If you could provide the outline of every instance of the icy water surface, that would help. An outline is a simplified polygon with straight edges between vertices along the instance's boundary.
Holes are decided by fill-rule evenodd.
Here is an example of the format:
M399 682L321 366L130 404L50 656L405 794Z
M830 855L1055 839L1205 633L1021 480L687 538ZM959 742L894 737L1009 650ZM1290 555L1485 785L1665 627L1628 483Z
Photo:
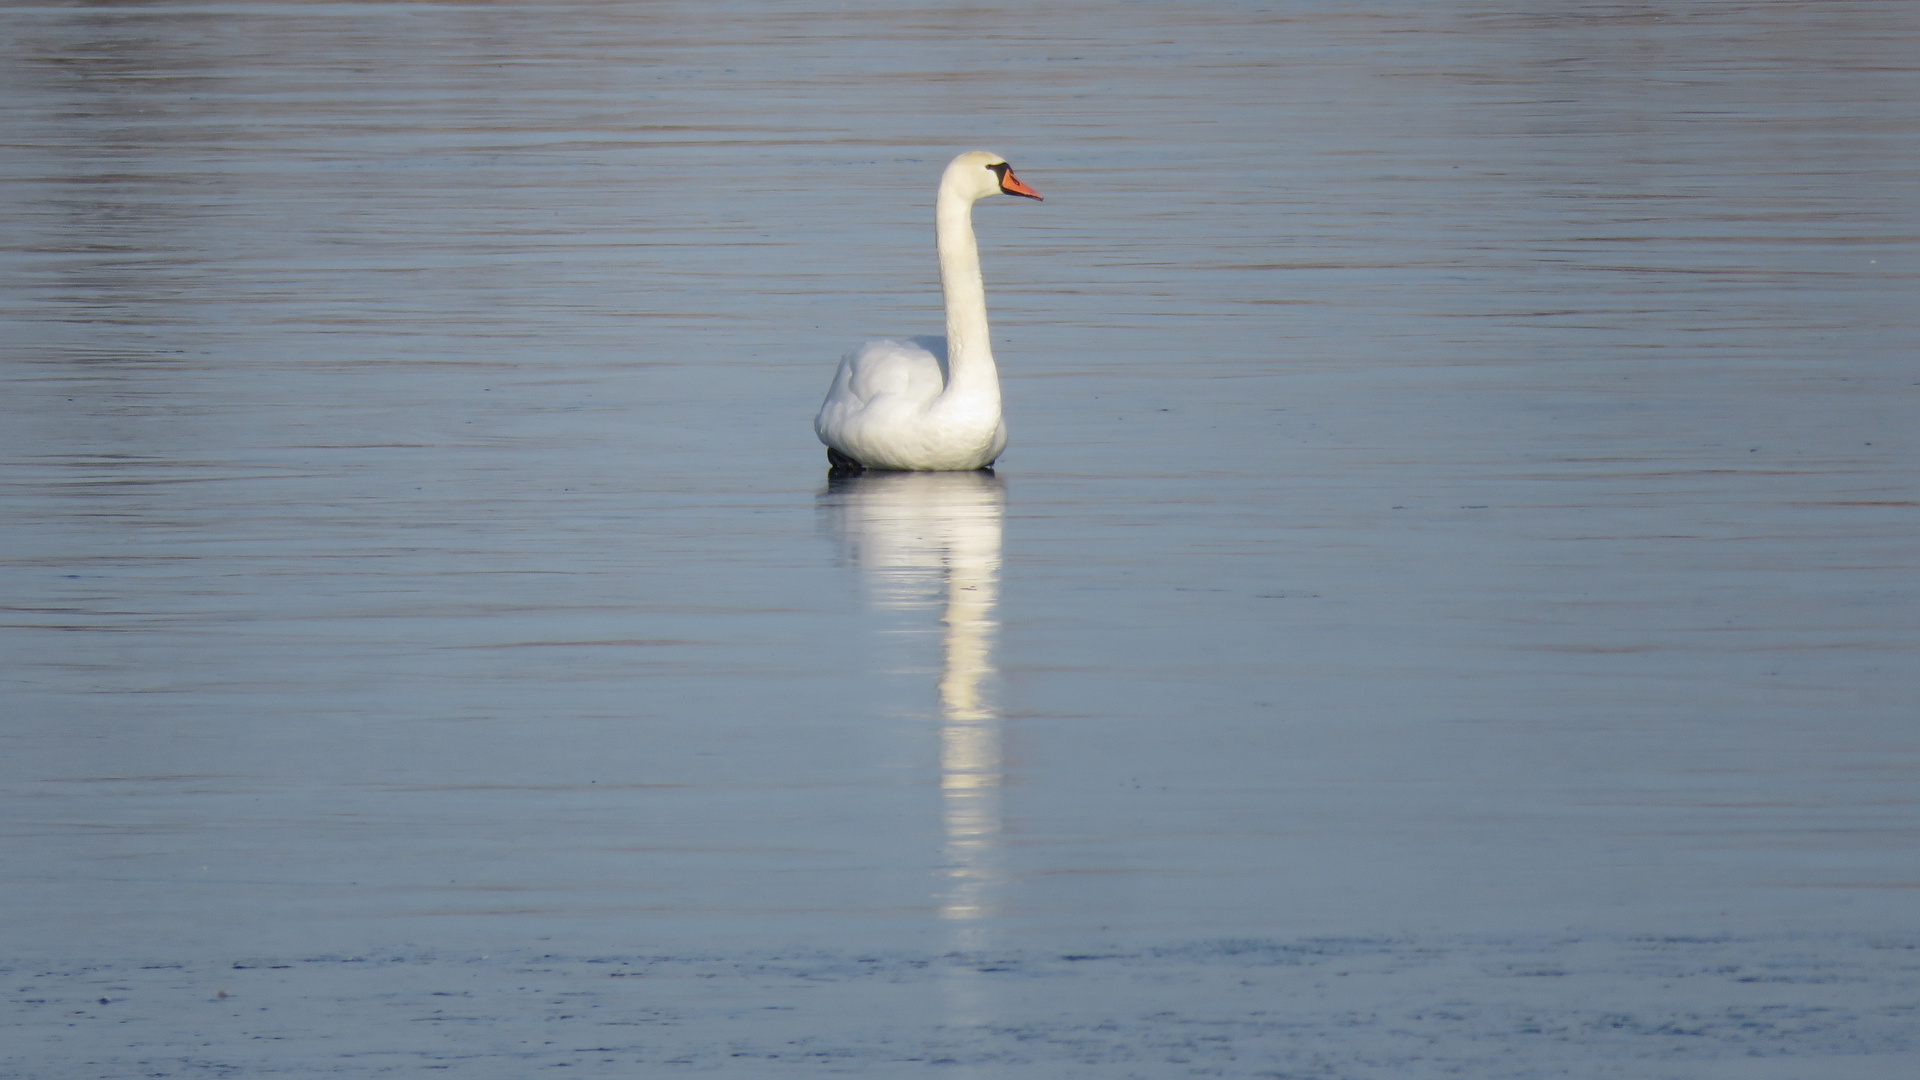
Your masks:
M1920 9L1904 2L1300 4L310 3L9 5L0 9L0 379L0 967L8 992L0 1076L369 1075L443 1067L488 1077L565 1064L597 1075L954 1069L975 1076L1913 1076L1920 1001L1920 682L1919 277ZM809 424L839 355L865 338L939 330L929 201L945 160L975 146L1003 152L1047 201L989 200L976 211L1013 439L996 475L871 476L831 484Z

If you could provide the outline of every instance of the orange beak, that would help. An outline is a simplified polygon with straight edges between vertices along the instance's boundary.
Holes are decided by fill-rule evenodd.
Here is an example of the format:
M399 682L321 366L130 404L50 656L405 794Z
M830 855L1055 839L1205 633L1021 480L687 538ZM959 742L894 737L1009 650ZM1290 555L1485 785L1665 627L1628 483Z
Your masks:
M1005 194L1026 197L1039 201L1043 201L1040 193L1021 182L1009 167L1003 170L1001 174L1000 191Z

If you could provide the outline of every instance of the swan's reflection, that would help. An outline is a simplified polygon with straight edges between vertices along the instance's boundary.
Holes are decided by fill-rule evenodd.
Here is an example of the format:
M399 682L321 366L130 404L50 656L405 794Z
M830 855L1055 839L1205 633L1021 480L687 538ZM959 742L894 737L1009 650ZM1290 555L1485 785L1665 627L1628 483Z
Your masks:
M1001 822L999 791L1002 775L1001 722L989 700L1004 508L1003 484L988 471L929 473L874 472L832 480L826 498L838 532L868 581L872 602L883 609L908 610L942 607L943 666L938 688L942 716L940 767L947 875L951 880L942 898L941 915L953 919L976 919L992 913L991 894L1000 876L996 863Z

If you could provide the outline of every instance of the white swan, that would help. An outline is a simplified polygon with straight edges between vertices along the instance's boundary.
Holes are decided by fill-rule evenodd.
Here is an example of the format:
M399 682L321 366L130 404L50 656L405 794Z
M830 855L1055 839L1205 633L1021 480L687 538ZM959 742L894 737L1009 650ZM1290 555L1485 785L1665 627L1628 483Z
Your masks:
M871 341L843 358L814 426L835 468L933 471L970 470L991 466L1007 443L997 372L991 352L985 298L971 216L973 202L1001 192L1039 200L1041 195L1018 180L1002 156L977 150L957 156L943 172L936 199L936 240L946 312L947 336Z

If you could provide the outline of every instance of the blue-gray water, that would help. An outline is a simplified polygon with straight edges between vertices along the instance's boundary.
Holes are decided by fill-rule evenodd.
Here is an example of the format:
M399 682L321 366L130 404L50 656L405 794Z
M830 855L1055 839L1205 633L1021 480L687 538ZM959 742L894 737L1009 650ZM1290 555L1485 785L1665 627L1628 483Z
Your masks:
M1919 8L1902 2L1521 5L1509 2L946 5L759 3L10 5L0 11L0 245L0 953L58 964L215 961L397 949L666 951L894 948L904 954L1518 934L1775 942L1785 933L1915 942L1920 604ZM996 477L879 477L831 489L809 423L840 354L866 338L939 331L930 188L955 151L1000 151L1047 200L976 210L1013 439ZM995 1013L991 987L940 997L949 1023ZM1914 1050L1835 1036L1836 1054Z

